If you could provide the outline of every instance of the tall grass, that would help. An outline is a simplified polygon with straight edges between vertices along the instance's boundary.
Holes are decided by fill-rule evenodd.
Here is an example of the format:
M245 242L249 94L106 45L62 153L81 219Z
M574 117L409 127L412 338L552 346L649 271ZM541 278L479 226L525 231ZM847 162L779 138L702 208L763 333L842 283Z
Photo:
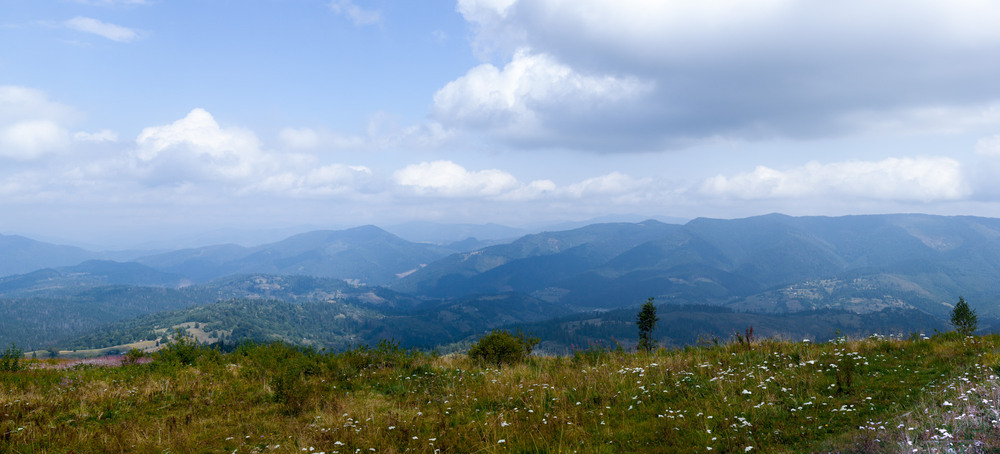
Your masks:
M769 340L634 353L603 349L586 350L569 357L529 357L526 362L504 367L481 366L464 355L436 356L404 351L391 342L333 354L279 344L245 345L226 354L196 346L193 355L165 352L150 363L107 367L81 366L71 369L30 368L16 372L0 372L0 451L25 452L342 452L713 452L873 452L998 447L997 424L1000 397L996 374L998 337L937 337L929 340L872 338L817 344Z

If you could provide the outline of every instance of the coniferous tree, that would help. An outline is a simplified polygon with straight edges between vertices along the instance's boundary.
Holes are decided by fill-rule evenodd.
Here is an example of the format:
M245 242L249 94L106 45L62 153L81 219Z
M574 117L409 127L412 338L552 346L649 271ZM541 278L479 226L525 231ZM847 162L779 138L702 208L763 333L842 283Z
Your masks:
M978 317L965 301L961 295L952 312L951 319L951 323L960 334L967 336L974 333L978 326Z
M652 332L658 319L656 315L656 306L653 304L654 298L650 297L642 307L637 317L637 323L639 334L638 349L644 350L648 352L655 348L656 341L652 339Z

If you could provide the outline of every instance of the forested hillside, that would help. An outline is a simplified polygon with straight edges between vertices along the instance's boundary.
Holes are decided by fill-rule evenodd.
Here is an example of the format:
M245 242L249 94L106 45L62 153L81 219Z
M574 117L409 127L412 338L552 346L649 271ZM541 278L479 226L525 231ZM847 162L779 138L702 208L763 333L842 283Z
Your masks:
M213 324L211 304L259 303L260 312L244 304L240 329L224 316L220 331L339 348L354 342L371 343L387 337L420 348L451 348L492 327L524 325L542 334L550 351L563 351L590 342L630 341L629 311L651 296L672 321L660 327L659 340L674 346L698 342L698 334L723 337L750 326L767 335L828 338L837 333L891 333L928 332L942 328L955 301L963 295L985 320L983 330L991 330L1000 308L1000 219L919 215L883 215L835 217L791 217L778 214L735 220L697 219L682 225L656 222L594 224L570 230L545 232L470 251L452 253L443 246L409 242L373 226L337 231L314 231L257 247L218 245L146 256L135 262L88 260L0 278L0 340L38 349L66 342L75 347L109 347L147 336L149 330L195 321L189 309L207 305L197 317ZM322 311L360 314L355 322L328 328L304 321L300 325L253 319L275 316L279 301L288 318L327 320ZM21 241L41 250L64 250Z

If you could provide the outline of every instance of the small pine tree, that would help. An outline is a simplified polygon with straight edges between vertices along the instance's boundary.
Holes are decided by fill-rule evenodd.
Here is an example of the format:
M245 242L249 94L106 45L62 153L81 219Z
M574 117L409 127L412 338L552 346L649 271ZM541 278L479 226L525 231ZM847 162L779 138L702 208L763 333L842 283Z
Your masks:
M650 297L642 307L637 317L637 324L639 332L639 336L638 349L644 350L648 352L652 350L656 345L656 341L652 339L652 333L658 320L656 313L656 306L653 304L654 298Z
M964 336L972 335L978 327L978 317L973 309L971 309L964 299L961 295L952 312L951 319L951 323L955 328L955 330Z

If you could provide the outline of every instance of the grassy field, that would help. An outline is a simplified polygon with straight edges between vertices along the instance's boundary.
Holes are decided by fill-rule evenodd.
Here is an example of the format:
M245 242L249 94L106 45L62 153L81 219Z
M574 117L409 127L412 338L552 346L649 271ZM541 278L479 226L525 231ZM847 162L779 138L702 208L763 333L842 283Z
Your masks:
M310 452L315 453L426 452L996 452L1000 447L1000 394L995 367L1000 361L1000 336L968 338L942 334L931 339L844 339L824 344L768 340L639 353L591 349L566 357L532 357L525 363L497 368L476 364L464 355L435 356L401 351L390 343L330 355L279 344L246 346L225 354L186 343L174 344L156 354L150 363L112 367L93 365L60 366L58 362L28 362L23 370L0 372L0 452Z

